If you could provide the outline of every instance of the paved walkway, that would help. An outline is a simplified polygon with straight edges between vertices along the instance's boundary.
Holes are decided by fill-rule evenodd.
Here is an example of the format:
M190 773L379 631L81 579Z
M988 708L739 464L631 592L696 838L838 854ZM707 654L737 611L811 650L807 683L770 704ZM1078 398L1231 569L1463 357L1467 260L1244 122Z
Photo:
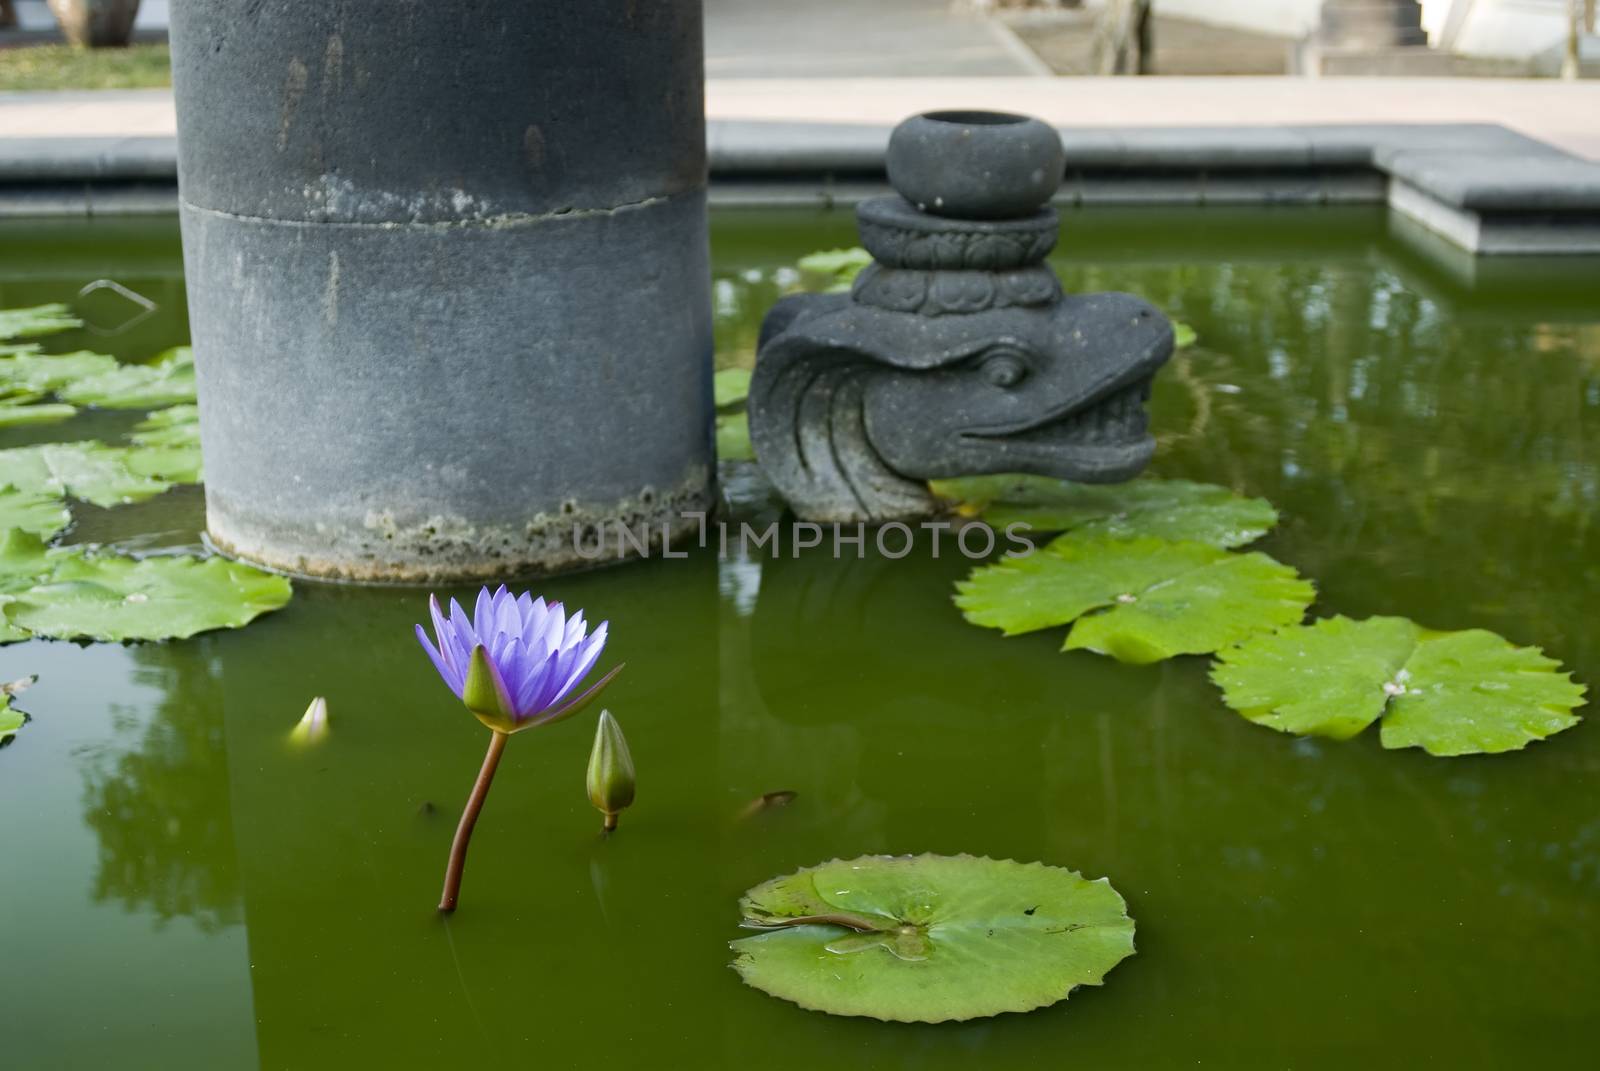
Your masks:
M705 0L706 69L708 77L769 78L948 76L1050 76L1051 69L999 22L964 12L954 0Z
M1062 126L1134 127L1358 123L1495 122L1593 160L1600 157L1600 81L1469 79L1113 78L971 78L955 79L890 78L712 79L707 86L707 111L710 118L886 124L918 111L944 107L980 107L1030 112ZM96 137L172 135L174 125L170 92L152 90L93 93L0 94L0 137Z
M1600 80L1445 78L1125 77L1121 78L985 79L718 79L707 85L707 112L712 118L885 124L931 108L986 108L1027 112L1062 126L1121 127L1485 122L1497 123L1582 156L1600 160Z

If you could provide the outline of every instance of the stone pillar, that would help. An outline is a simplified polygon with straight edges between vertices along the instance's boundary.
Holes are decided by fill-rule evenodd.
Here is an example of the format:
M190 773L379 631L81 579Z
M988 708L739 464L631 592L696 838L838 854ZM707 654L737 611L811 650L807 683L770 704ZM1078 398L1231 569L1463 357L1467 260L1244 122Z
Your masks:
M173 1L171 24L185 265L198 372L209 535L223 551L292 573L376 582L484 578L583 564L573 534L616 522L650 525L654 538L695 527L678 514L707 505L712 467L711 338L707 258L700 0L455 0Z

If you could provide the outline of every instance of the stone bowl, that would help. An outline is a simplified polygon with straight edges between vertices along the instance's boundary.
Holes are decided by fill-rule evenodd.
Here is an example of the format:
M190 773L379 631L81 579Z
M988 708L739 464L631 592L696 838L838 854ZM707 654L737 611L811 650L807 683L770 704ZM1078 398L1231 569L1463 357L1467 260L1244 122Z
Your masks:
M1010 113L981 111L935 111L914 116L897 125L890 137L887 154L888 178L898 193L920 210L944 217L975 219L1008 219L1029 216L1048 203L1062 180L1066 157L1057 131L1039 119Z

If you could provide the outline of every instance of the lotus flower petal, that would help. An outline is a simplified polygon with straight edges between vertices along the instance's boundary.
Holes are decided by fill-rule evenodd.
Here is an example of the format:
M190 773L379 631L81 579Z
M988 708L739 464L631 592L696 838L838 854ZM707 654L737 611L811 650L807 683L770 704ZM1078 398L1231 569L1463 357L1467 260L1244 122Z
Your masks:
M492 591L486 586L476 594L470 619L460 603L452 598L447 615L436 597L429 596L429 612L434 632L431 639L422 625L416 627L417 638L445 684L470 707L487 725L508 732L565 715L572 704L560 706L595 666L607 639L607 622L590 630L580 609L568 616L560 602L550 603L527 592L513 594L503 584Z

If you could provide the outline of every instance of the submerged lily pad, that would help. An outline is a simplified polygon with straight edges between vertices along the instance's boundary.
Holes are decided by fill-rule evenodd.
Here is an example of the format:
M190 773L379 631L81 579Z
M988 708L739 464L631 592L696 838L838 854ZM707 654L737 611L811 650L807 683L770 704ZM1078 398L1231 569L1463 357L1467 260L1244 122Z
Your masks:
M1314 587L1291 568L1257 552L1240 554L1197 542L1170 542L1148 537L1120 539L1102 535L1079 536L1063 536L1033 554L979 568L957 586L956 603L968 621L1013 635L1073 623L1062 650L1089 649L1138 665L1179 655L1211 653L1255 634L1298 622L1314 597Z
M1250 720L1284 732L1348 739L1381 717L1381 742L1385 748L1420 747L1437 757L1511 751L1570 727L1581 719L1571 712L1583 703L1585 689L1536 648L1520 647L1485 629L1438 633L1398 617L1375 617L1360 621L1336 617L1256 638L1221 655L1211 675L1228 705Z
M716 372L714 378L714 398L716 408L721 409L737 405L745 401L748 396L752 374L749 369L739 368L728 368Z
M179 347L167 351L150 364L126 365L78 381L57 391L63 401L104 408L146 409L194 401L196 395L193 353L189 347Z
M1103 879L1091 881L1066 868L981 857L922 855L911 857L866 856L846 861L833 861L755 886L740 902L746 926L768 931L730 942L736 954L733 965L747 984L811 1010L905 1022L942 1022L1033 1010L1065 999L1076 986L1101 984L1107 972L1134 951L1134 923L1121 896Z
M67 495L104 507L140 501L159 495L169 489L171 482L133 471L129 466L129 450L91 441L79 441L0 450L0 468L7 480L19 490L46 494Z
M156 557L139 560L108 554L71 555L57 562L46 581L14 596L5 607L6 618L14 625L39 636L110 641L184 638L209 629L240 627L261 614L284 606L293 593L288 579L221 558Z
M1237 547L1258 539L1278 523L1278 511L1265 499L1240 495L1224 487L1178 479L1145 478L1118 485L1092 485L1029 475L1002 475L935 481L929 485L937 496L961 504L961 512L978 515L997 529L1020 523L1040 532L1073 531L1081 534L1102 533L1119 536L1151 536L1173 541L1196 541L1220 547Z
M26 308L0 310L0 341L18 338L44 336L80 327L83 321L72 315L65 304L52 303Z
M64 499L58 495L50 492L26 491L7 486L0 486L0 533L15 528L28 532L43 540L48 540L71 524L72 517Z

